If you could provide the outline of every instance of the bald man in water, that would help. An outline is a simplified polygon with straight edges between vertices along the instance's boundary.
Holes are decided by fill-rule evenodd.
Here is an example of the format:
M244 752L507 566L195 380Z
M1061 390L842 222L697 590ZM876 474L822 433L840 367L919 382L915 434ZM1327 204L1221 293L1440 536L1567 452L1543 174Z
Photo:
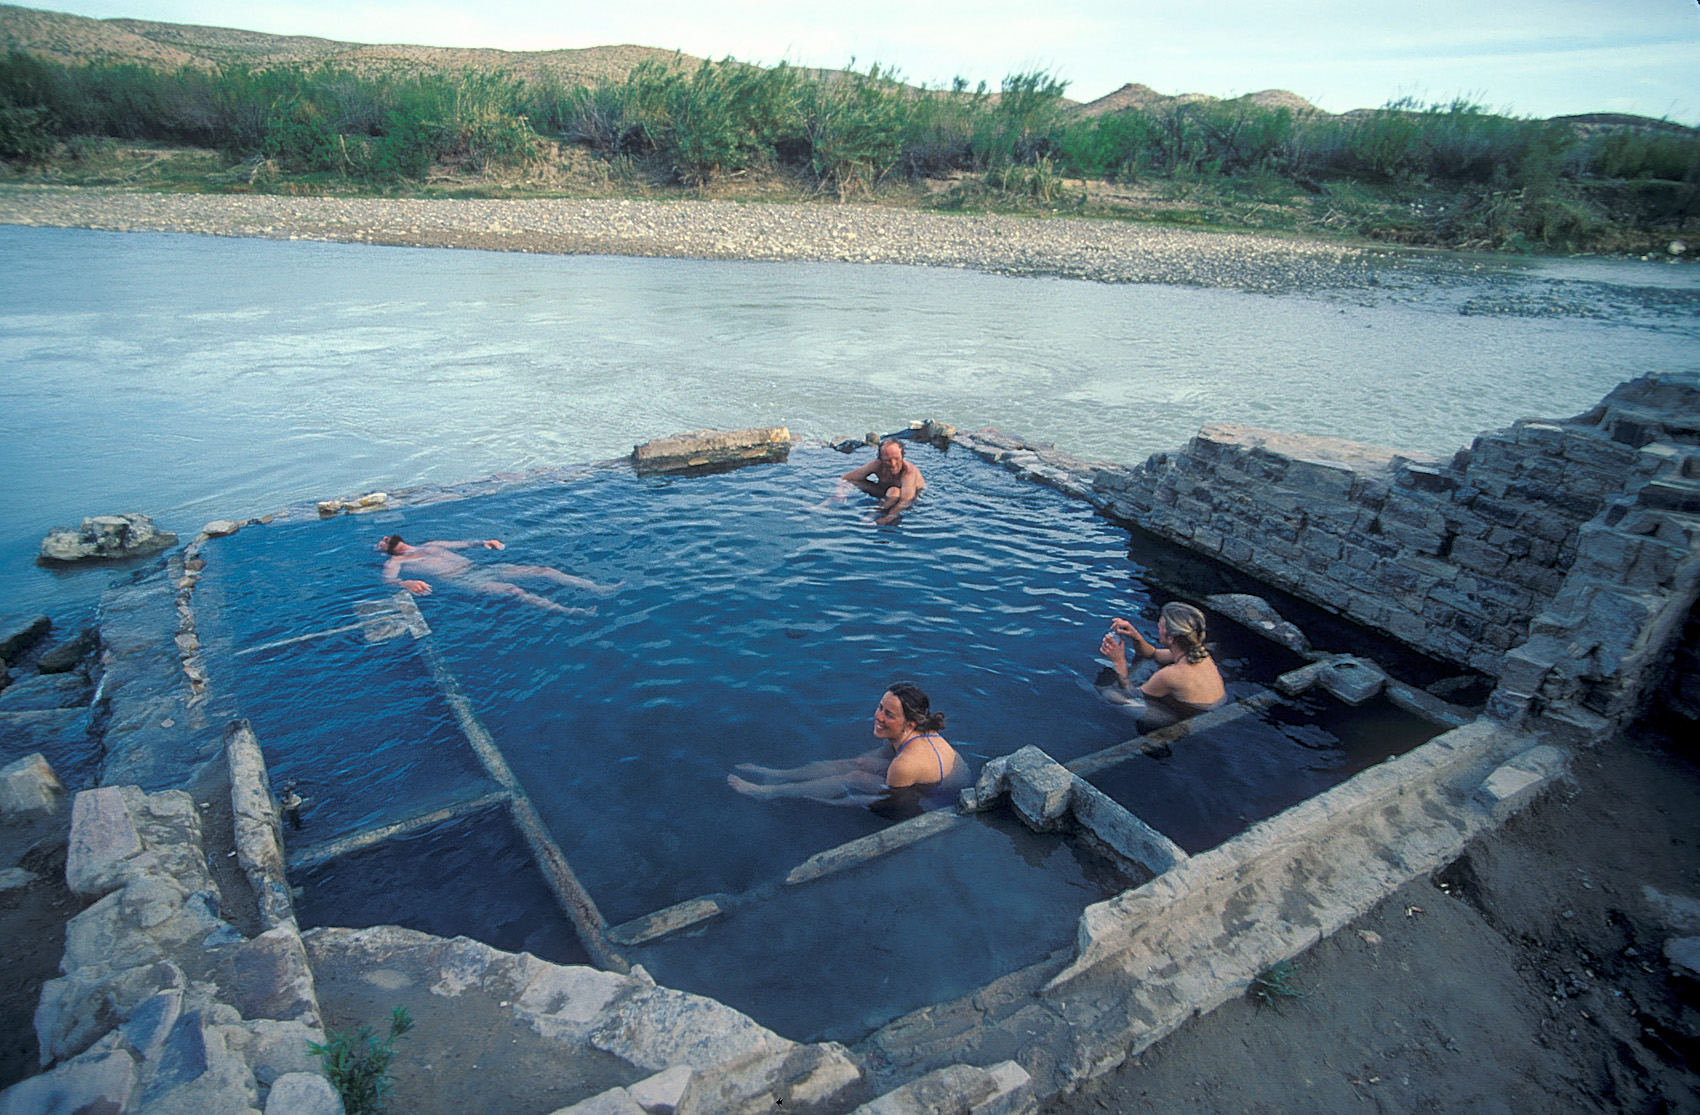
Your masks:
M875 460L847 471L841 478L834 498L841 498L853 487L880 499L876 523L888 524L896 521L900 513L912 505L926 486L919 467L906 459L902 442L890 437L881 442Z
M404 571L440 578L471 591L512 596L534 606L570 615L595 615L595 608L569 608L510 583L512 578L542 580L575 587L604 596L618 589L622 583L606 586L544 566L499 563L480 567L456 551L476 547L494 550L506 549L499 539L437 540L411 545L394 533L378 541L376 549L387 556L383 571L384 581L399 586L416 595L430 595L434 590L426 580L401 578Z

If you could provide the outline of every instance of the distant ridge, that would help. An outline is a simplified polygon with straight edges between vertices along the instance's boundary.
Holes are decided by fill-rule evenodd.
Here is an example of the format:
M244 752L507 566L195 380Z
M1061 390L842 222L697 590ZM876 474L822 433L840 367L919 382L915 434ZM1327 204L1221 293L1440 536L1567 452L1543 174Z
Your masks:
M1144 110L1174 104L1222 100L1206 94L1193 93L1171 96L1162 94L1144 84L1128 83L1107 95L1082 105L1075 111L1078 116L1094 117L1134 109ZM1287 90L1270 89L1257 92L1238 98L1266 108L1286 108L1295 112L1327 114L1302 97Z
M208 69L237 65L265 68L332 63L358 70L500 68L525 77L551 74L567 81L619 80L642 62L675 62L694 68L702 58L632 44L527 52L401 44L365 44L305 36L281 35L230 28L160 22L126 18L99 19L0 4L0 49L13 49L71 66L93 62L134 63L170 70L185 67ZM1129 108L1212 99L1201 93L1168 97L1144 85L1131 83L1084 106L1065 98L1062 104L1081 115L1096 116ZM1311 112L1320 111L1303 98L1281 89L1250 94L1252 103ZM808 73L828 79L836 71L807 69Z
M120 18L97 19L0 3L0 50L15 50L63 64L132 63L169 71L185 67L212 69L241 64L255 68L332 64L359 71L498 69L523 77L553 76L568 84L619 80L644 61L695 68L703 58L636 44L521 52L484 48L460 48L405 44L369 44L228 28ZM1077 116L1096 117L1129 110L1225 100L1242 100L1267 108L1286 108L1297 114L1330 115L1296 93L1279 89L1262 90L1239 98L1222 98L1200 93L1165 95L1144 84L1131 83L1083 105L1064 97L1063 107ZM1584 133L1610 128L1693 130L1668 121L1616 113L1593 113L1555 118ZM843 71L804 68L804 72L828 81ZM1354 109L1342 115L1359 117L1378 110Z
M333 63L357 70L501 68L523 76L556 75L564 80L585 82L620 78L644 61L677 62L692 68L702 59L652 47L629 45L523 52L478 48L451 48L406 44L365 44L302 36L286 36L228 28L166 23L122 18L98 19L0 4L0 49L13 49L71 66L95 62L134 63L170 70L186 66L203 69L240 65L265 68Z

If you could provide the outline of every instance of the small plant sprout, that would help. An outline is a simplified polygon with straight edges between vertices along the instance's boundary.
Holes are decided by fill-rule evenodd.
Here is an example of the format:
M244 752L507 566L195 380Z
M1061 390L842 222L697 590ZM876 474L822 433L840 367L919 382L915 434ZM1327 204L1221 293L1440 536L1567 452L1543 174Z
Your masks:
M322 1060L328 1078L342 1100L346 1115L376 1115L383 1110L384 1101L391 1089L389 1069L394 1057L394 1043L413 1029L414 1021L405 1007L397 1006L392 1013L387 1036L381 1039L369 1025L362 1024L354 1030L331 1033L325 1044L309 1043L309 1052Z
M1253 979L1248 988L1248 994L1260 1008L1266 1006L1278 1010L1283 1000L1301 1000L1307 997L1308 993L1300 990L1292 983L1297 973L1290 961L1282 960L1277 962Z

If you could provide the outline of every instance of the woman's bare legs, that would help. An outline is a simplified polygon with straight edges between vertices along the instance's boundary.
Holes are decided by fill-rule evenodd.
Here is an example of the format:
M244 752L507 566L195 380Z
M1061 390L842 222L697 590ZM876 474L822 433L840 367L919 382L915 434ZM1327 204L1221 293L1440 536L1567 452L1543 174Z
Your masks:
M887 789L882 778L866 770L852 769L827 777L765 785L750 782L734 774L727 777L729 786L741 794L763 800L782 798L802 798L827 804L851 806L864 806L885 796Z
M734 770L762 779L766 784L806 782L837 777L861 769L857 759L815 761L797 768L768 768L749 763L738 764Z

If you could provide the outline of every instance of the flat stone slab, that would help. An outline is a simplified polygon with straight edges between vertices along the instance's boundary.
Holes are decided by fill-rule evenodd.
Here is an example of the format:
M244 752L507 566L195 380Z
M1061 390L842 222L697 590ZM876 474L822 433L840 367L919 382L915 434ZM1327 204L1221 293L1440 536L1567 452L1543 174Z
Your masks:
M788 427L778 426L728 431L706 430L687 432L653 440L633 448L632 464L641 473L673 471L747 462L782 459L789 451L791 439Z
M784 881L789 885L810 881L859 864L946 831L962 821L958 815L940 809L889 827L814 855L787 874Z
M1387 680L1387 675L1378 666L1366 659L1342 656L1323 665L1315 675L1316 683L1338 699L1351 706L1360 705L1381 692Z
M721 914L730 902L730 895L717 894L703 896L685 901L614 927L609 932L610 939L621 945L636 945L658 938Z
M1495 822L1500 823L1524 807L1546 787L1565 773L1569 755L1564 750L1550 745L1539 745L1528 750L1491 772L1475 793L1475 799L1488 808Z
M143 846L122 794L117 787L102 787L79 793L73 802L72 827L67 853L66 873L68 886L74 893L87 897L100 897L123 883L124 864L143 852Z
M1303 654L1310 650L1309 641L1301 629L1287 620L1262 597L1249 594L1227 593L1205 597L1205 603L1215 611L1259 633L1296 653Z
M1199 429L1198 440L1261 450L1270 454L1319 463L1343 466L1355 472L1376 473L1387 471L1397 459L1411 460L1429 467L1443 463L1441 459L1338 438L1295 434L1230 423L1209 423Z
M861 1069L839 1045L797 1045L714 1000L657 986L639 967L627 976L581 966L551 964L526 954L509 954L465 938L446 940L392 926L359 930L320 927L303 935L327 1026L334 1030L361 1023L377 1025L398 1005L405 1006L418 1023L395 1066L395 1108L421 1115L461 1115L464 1111L594 1111L659 1110L669 1098L683 1113L807 1110L861 1080Z

